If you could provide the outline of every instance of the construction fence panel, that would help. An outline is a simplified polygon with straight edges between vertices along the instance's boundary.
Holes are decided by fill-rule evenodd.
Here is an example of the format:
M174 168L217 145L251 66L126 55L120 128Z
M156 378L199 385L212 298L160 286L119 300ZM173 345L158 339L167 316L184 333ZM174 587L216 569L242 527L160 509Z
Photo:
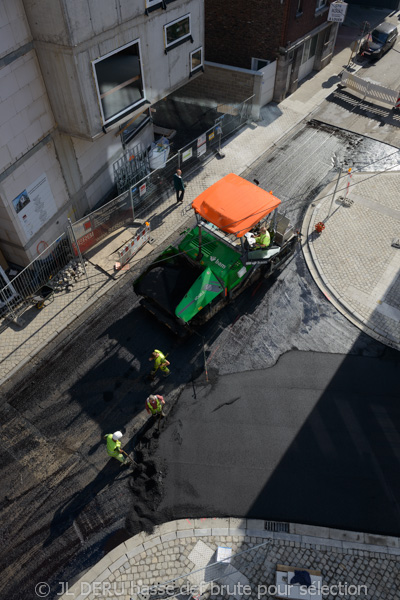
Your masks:
M400 93L396 91L365 80L357 76L346 71L342 72L341 84L350 89L352 89L366 97L374 98L383 103L395 106Z
M173 177L177 169L181 168L183 172L183 178L187 181L190 176L199 166L207 161L220 147L221 140L231 135L251 118L253 96L241 103L229 105L219 105L217 110L220 114L213 126L184 146L162 166L149 174L130 188L135 216L142 219L147 218L149 212L175 194L173 182Z
M79 260L75 259L71 243L68 236L64 233L44 250L39 256L20 272L5 286L0 289L0 313L2 317L11 317L16 323L21 315L28 306L34 304L40 305L45 293L50 296L52 292L59 291L60 286L57 276L70 262L74 269L78 269ZM84 271L84 267L79 267L79 271Z
M219 125L214 125L178 151L179 158L179 162L181 169L186 171L194 166L199 164L207 160L210 154L214 154L219 141Z
M113 163L114 180L117 186L118 194L120 194L131 186L145 177L150 171L149 161L147 153L140 143L127 149L119 159Z
M174 156L164 162L160 161L160 167L143 176L139 181L134 181L127 190L122 193L116 198L78 221L72 224L74 235L81 252L85 253L105 238L113 231L122 227L127 227L135 218L146 219L151 211L175 194L173 179L174 174L178 168L182 168L185 178L219 149L222 139L228 137L251 118L252 102L254 95L241 103L217 106L217 111L220 115L216 120L215 125L207 130L178 151ZM127 165L127 181L132 181L132 174L130 170L134 162L140 159L139 163L145 165L143 157L131 149L126 152L117 165L119 172L124 161ZM75 255L79 254L74 244ZM139 172L135 163L135 173ZM142 172L147 172L145 167Z
M145 219L151 211L175 194L173 179L175 173L179 166L178 153L169 159L163 166L153 171L132 187L130 191L134 208L135 216L139 219Z
M126 191L119 196L98 209L72 224L73 232L81 254L86 252L105 238L111 233L116 230L127 227L134 219L134 212L129 191ZM75 243L73 244L76 257L78 253Z
M248 122L251 118L254 95L253 95L241 103L237 104L222 104L218 105L217 110L221 115L219 120L222 130L222 139L227 138Z

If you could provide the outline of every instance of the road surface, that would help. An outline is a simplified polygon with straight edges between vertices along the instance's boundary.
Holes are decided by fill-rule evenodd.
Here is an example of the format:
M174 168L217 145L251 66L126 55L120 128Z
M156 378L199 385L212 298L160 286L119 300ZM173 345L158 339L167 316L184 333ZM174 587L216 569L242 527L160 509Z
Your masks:
M376 391L381 383L390 386L397 355L361 333L336 312L319 291L308 272L300 251L278 277L256 284L188 341L178 341L139 307L129 280L116 290L115 297L82 322L72 339L9 390L1 405L2 435L0 473L3 482L0 506L2 520L0 562L2 573L1 594L18 600L32 597L35 582L50 581L54 590L96 562L103 553L127 537L162 520L170 520L182 507L205 514L254 514L297 521L332 522L339 496L358 505L359 518L353 526L372 531L370 511L382 505L386 520L378 521L384 529L390 516L397 527L396 504L398 496L392 473L399 452L395 425L398 415L388 386L388 398ZM349 166L380 168L394 164L390 147L339 131L310 125L262 156L244 175L280 197L294 225L299 225L307 206L322 188L335 177L334 158ZM168 418L159 440L137 428L149 390L165 394L170 409L177 400L176 409ZM123 445L130 451L139 440L135 456L140 464L132 476L107 457L102 436L117 429L124 431ZM151 387L144 378L151 366L147 359L154 347L170 353L172 377ZM296 484L303 481L309 490L292 511L287 497L292 491L286 475ZM198 467L184 466L179 444L173 437L175 428L189 457L198 455ZM192 432L184 415L186 406L200 419L189 447ZM245 451L249 462L247 489L238 493L237 482L242 480ZM325 492L329 471L343 494L336 489L331 503L332 484ZM318 512L310 499L322 493ZM201 450L213 466L206 472ZM358 367L339 371L339 364L354 364ZM204 360L211 380L204 385ZM379 412L379 430L375 429L374 410ZM234 404L217 408L226 398ZM180 494L173 493L179 478ZM363 382L374 373L370 386ZM200 400L193 404L193 390ZM368 492L370 482L379 485ZM249 433L257 425L257 436ZM208 403L218 410L210 413ZM282 485L283 496L276 494ZM338 524L343 511L335 517Z

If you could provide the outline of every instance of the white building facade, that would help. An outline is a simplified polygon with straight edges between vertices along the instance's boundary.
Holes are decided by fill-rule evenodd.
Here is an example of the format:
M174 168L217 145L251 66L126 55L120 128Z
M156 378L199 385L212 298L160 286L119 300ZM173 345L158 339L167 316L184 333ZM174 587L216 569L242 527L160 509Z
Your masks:
M51 0L0 0L0 250L8 262L25 265L65 230L67 219L78 219L106 197L113 188L112 164L130 144L147 148L154 138L150 106L188 82L189 78L202 70L204 29L204 0Z

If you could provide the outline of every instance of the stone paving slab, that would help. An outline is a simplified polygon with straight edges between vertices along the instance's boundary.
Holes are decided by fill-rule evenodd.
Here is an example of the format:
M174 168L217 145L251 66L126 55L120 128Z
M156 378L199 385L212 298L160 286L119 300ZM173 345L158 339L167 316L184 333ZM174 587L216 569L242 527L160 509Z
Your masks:
M173 598L185 600L189 597L217 600L224 598L234 598L238 600L250 598L270 598L276 595L274 588L277 564L322 571L322 585L326 586L324 597L363 597L373 600L393 600L398 597L397 577L400 564L400 539L396 538L289 523L290 531L306 531L307 535L295 535L296 541L287 538L288 534L276 532L272 533L262 529L264 536L253 536L254 529L244 529L242 535L204 536L199 540L195 535L194 523L187 519L184 531L182 521L166 523L165 531L178 533L185 531L187 535L183 543L179 538L162 542L162 527L148 535L142 533L122 544L109 553L94 567L68 588L60 600L102 600L120 598L124 600L149 600L159 592L162 598ZM216 563L216 552L219 545L232 548L232 556L229 563ZM365 543L363 539L380 542L376 544Z
M400 212L398 208L398 191L400 184L400 172L391 173L383 172L370 183L370 173L356 173L352 175L352 185L347 196L352 202L350 206L344 206L338 193L331 209L334 182L327 186L308 209L302 228L304 256L315 281L328 299L356 326L372 337L396 349L400 349L400 249L393 247L390 241L400 233ZM320 221L325 222L325 230L320 234L315 233L315 224Z

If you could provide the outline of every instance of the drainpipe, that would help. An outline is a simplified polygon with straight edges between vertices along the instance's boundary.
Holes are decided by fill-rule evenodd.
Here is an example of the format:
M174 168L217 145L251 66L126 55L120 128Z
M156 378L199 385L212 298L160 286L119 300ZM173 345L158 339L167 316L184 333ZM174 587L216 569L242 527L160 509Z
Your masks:
M280 47L286 47L286 42L285 44L286 36L287 26L289 10L290 6L290 0L286 0L286 3L284 9L284 18L282 34ZM282 5L285 0L281 0Z

